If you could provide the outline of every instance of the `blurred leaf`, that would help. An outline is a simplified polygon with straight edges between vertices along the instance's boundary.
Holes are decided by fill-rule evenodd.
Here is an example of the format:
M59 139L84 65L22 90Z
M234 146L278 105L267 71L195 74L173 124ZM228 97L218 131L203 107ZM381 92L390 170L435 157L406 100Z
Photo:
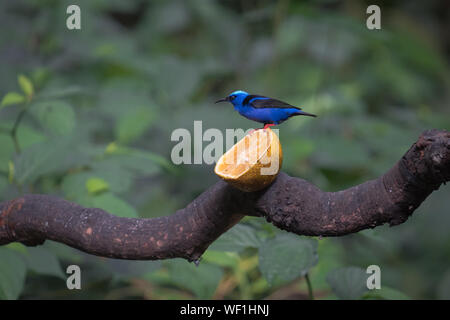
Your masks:
M119 149L119 147L117 143L116 142L112 142L108 144L105 150L105 153L108 154L112 154L118 151Z
M138 214L134 208L129 204L111 193L103 193L92 198L92 202L94 207L102 209L106 211L119 217L136 218L138 217Z
M299 236L292 234L283 233L277 235L275 238L266 240L261 246L259 250L259 266L262 273L269 283L274 283L278 281L291 281L306 274L310 268L316 265L318 260L317 249L317 240Z
M20 87L27 97L29 99L33 96L34 92L34 88L32 83L27 77L23 75L19 75L18 78L18 82Z
M139 173L149 175L154 174L160 171L159 167L166 169L171 172L175 172L174 166L165 158L157 154L148 151L118 146L113 144L107 146L107 151L110 155L109 161L117 161L121 166Z
M81 264L83 261L86 254L74 248L68 246L62 243L56 242L47 239L43 247L46 248L60 259L69 265L72 264Z
M151 159L144 157L137 156L131 155L122 155L116 154L112 155L100 162L95 167L98 171L100 166L104 165L110 168L116 168L121 170L130 172L134 176L153 175L161 171L160 170L159 166Z
M276 36L278 50L283 54L292 53L290 52L300 51L302 43L306 40L307 35L307 31L305 28L305 23L304 19L295 16L291 16L284 20L283 20L277 33L277 38Z
M12 161L8 161L8 181L11 185L13 183L15 174L15 170L14 163Z
M450 300L450 270L448 270L440 280L437 289L437 298L440 299L446 300Z
M15 163L16 181L21 184L34 182L39 176L68 169L72 166L86 163L87 159L84 155L79 153L72 145L73 140L69 138L60 138L55 139L35 144L25 150L15 158Z
M8 185L8 179L5 177L1 175L0 176L0 192L2 192Z
M364 148L364 146L357 141L336 136L332 139L327 138L316 140L316 150L313 156L316 165L328 168L337 169L349 169L364 168L367 164L369 159L367 152Z
M28 148L28 147L40 142L45 142L46 138L42 133L23 123L19 126L17 133L19 143L22 149Z
M430 44L428 38L424 39L422 34L414 34L415 30L407 30L394 33L390 42L389 45L392 45L392 50L399 54L399 56L421 71L432 75L445 73L446 68L446 63L444 58L439 51L435 50Z
M162 264L161 261L134 261L115 259L104 259L102 262L114 275L127 278L132 277L136 277L141 276L147 273L149 273L161 268Z
M327 278L327 280L331 287L333 291L340 299L351 300L357 299L361 297L367 290L367 280L368 276L365 271L361 268L355 267L346 267L342 268L336 269L330 272Z
M92 175L90 172L78 172L76 173L68 174L64 176L62 181L61 188L66 198L79 202L81 198L91 198L87 190L86 185L87 182Z
M157 71L152 74L153 77L157 77L158 81L155 83L158 87L160 95L160 100L164 101L168 101L177 105L184 106L190 95L194 92L200 81L203 70L196 64L192 62L179 59L174 56L168 55L162 57L156 66Z
M127 81L123 79L117 80L112 79L103 86L100 95L99 108L107 114L112 116L115 119L119 120L124 117L126 117L131 113L137 110L144 108L149 110L153 108L150 97L148 95L148 89L146 84L136 79L129 80Z
M25 102L25 97L18 93L14 92L8 92L3 98L0 106L0 110L4 107L11 105L19 104Z
M408 300L412 299L405 294L395 289L389 287L383 286L382 285L381 289L376 289L370 290L365 293L362 298L365 299L374 299L393 300Z
M41 126L49 130L51 134L58 135L65 135L71 132L74 128L76 123L76 119L75 114L72 107L68 104L62 101L52 101L40 102L35 104L31 106L30 111L37 119L40 122Z
M4 246L7 248L23 254L26 254L27 250L27 247L24 245L18 242L14 242Z
M58 158L67 151L66 145L62 143L52 143L46 142L42 143L36 144L26 149L17 157L15 162L16 174L16 180L21 184L28 182L32 182L39 176L53 171L53 164L58 163Z
M188 23L190 19L189 11L186 3L182 1L174 1L164 5L156 6L156 10L152 10L152 16L151 16L155 26L157 26L158 30L164 34L169 34L178 31L182 30Z
M66 280L66 276L62 269L56 256L52 252L47 249L43 247L28 247L24 256L29 270L33 271L39 274L53 276Z
M69 86L62 88L55 88L45 89L37 95L36 94L36 99L50 100L51 99L57 99L82 93L83 93L83 89L81 87L71 85L73 86Z
M333 239L329 238L324 238L318 241L318 254L320 258L316 266L308 273L310 277L314 290L320 290L329 291L329 285L326 280L329 273L332 270L343 266L342 257L344 256L345 252L341 245ZM306 289L306 283L305 286Z
M307 158L314 152L315 148L315 144L311 141L300 137L295 137L297 138L286 139L282 139L283 148L283 166L287 166L289 168L295 168L299 162ZM288 140L284 144L284 140Z
M146 108L140 108L134 112L127 114L123 117L120 118L117 127L117 136L120 143L126 144L133 141L142 135L149 127L155 118L150 109Z
M0 299L17 299L21 292L24 284L26 272L26 266L24 262L17 253L11 250L4 248L0 248Z
M46 84L50 77L50 71L48 68L41 66L43 67L38 67L33 70L31 74L31 82L35 84L33 85L36 87L42 88L41 87Z
M209 248L213 250L224 251L234 251L238 252L246 248L250 247L257 248L261 245L261 241L256 234L255 229L250 226L241 223L236 225L229 230L225 233L220 236L217 240L213 242Z
M115 193L123 193L129 190L132 182L135 177L127 170L114 162L112 164L108 160L91 163L92 170L69 174L64 176L62 184L62 189L67 198L76 199L80 196L88 196L88 194L86 186L89 180L94 177L104 180L107 185L107 189Z
M358 235L365 237L369 240L377 243L381 246L386 250L390 249L390 241L383 235L382 230L381 228L378 228L374 229L368 229L358 232Z
M223 267L228 267L232 268L237 267L237 266L239 262L239 258L238 254L230 252L225 252L212 250L208 249L203 255L201 261L207 262L213 264Z
M94 194L109 190L109 186L108 183L104 180L100 178L94 177L87 179L85 186L86 185L87 190L90 194Z
M5 134L0 134L0 145L2 146L0 149L0 170L4 172L9 172L9 166L8 162L11 160L12 156L14 153L14 147L13 142L10 136Z
M223 274L221 268L209 264L200 262L199 266L197 268L194 263L190 263L185 260L179 259L169 261L168 266L171 277L170 280L176 285L190 290L200 299L210 299L215 291Z

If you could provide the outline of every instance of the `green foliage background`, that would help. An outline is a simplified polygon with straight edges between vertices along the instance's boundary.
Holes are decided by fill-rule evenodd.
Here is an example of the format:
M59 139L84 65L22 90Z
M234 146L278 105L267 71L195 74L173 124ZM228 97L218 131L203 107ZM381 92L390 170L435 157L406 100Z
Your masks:
M365 26L367 4L363 1L273 1L265 0L239 1L103 1L16 0L0 2L0 62L0 201L7 200L28 192L54 194L89 207L98 207L124 217L154 217L174 213L216 181L212 165L173 165L170 160L172 130L181 127L193 131L193 120L203 120L203 128L250 128L256 124L239 116L229 105L213 105L213 101L237 89L281 98L320 116L315 119L296 118L279 126L284 155L283 171L308 180L331 192L380 176L395 163L425 129L450 127L448 44L444 33L448 22L440 13L446 1L400 1L378 2L382 9L382 30L370 31ZM124 299L235 298L308 299L307 275L316 299L357 299L450 298L450 243L449 186L443 186L404 224L395 228L381 227L345 237L325 239L300 237L280 231L261 219L247 218L216 241L203 257L198 267L180 259L161 261L123 261L94 257L51 241L32 249L16 243L0 248L0 299L74 298ZM364 271L371 263L382 267L382 290L366 292ZM82 268L82 290L67 291L65 267L76 263ZM69 31L65 26L67 5L76 3L81 7L82 31Z

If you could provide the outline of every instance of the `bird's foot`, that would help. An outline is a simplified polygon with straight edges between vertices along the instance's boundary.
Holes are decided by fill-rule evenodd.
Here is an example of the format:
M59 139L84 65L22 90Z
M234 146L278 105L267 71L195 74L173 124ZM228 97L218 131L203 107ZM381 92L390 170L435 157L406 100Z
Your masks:
M255 129L250 130L248 134L249 135L250 135L256 131L259 130L264 130L272 126L275 126L275 124L265 124L263 128Z
M275 124L271 123L273 124L265 124L263 128L261 129L265 129L264 130L272 126L275 126Z

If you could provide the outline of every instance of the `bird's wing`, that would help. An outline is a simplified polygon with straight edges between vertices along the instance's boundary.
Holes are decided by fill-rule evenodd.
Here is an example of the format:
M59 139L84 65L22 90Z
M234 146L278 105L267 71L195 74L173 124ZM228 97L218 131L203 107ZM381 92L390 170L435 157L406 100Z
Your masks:
M291 105L285 102L279 100L258 95L248 95L243 102L243 105L248 104L255 108L288 108L292 109L293 108L301 110L300 108Z

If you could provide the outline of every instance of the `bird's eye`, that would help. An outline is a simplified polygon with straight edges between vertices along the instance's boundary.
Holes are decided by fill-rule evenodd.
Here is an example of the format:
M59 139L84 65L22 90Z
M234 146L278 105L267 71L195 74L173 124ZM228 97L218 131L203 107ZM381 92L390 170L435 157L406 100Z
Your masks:
M234 95L230 96L230 100L234 100L236 97L237 96Z

